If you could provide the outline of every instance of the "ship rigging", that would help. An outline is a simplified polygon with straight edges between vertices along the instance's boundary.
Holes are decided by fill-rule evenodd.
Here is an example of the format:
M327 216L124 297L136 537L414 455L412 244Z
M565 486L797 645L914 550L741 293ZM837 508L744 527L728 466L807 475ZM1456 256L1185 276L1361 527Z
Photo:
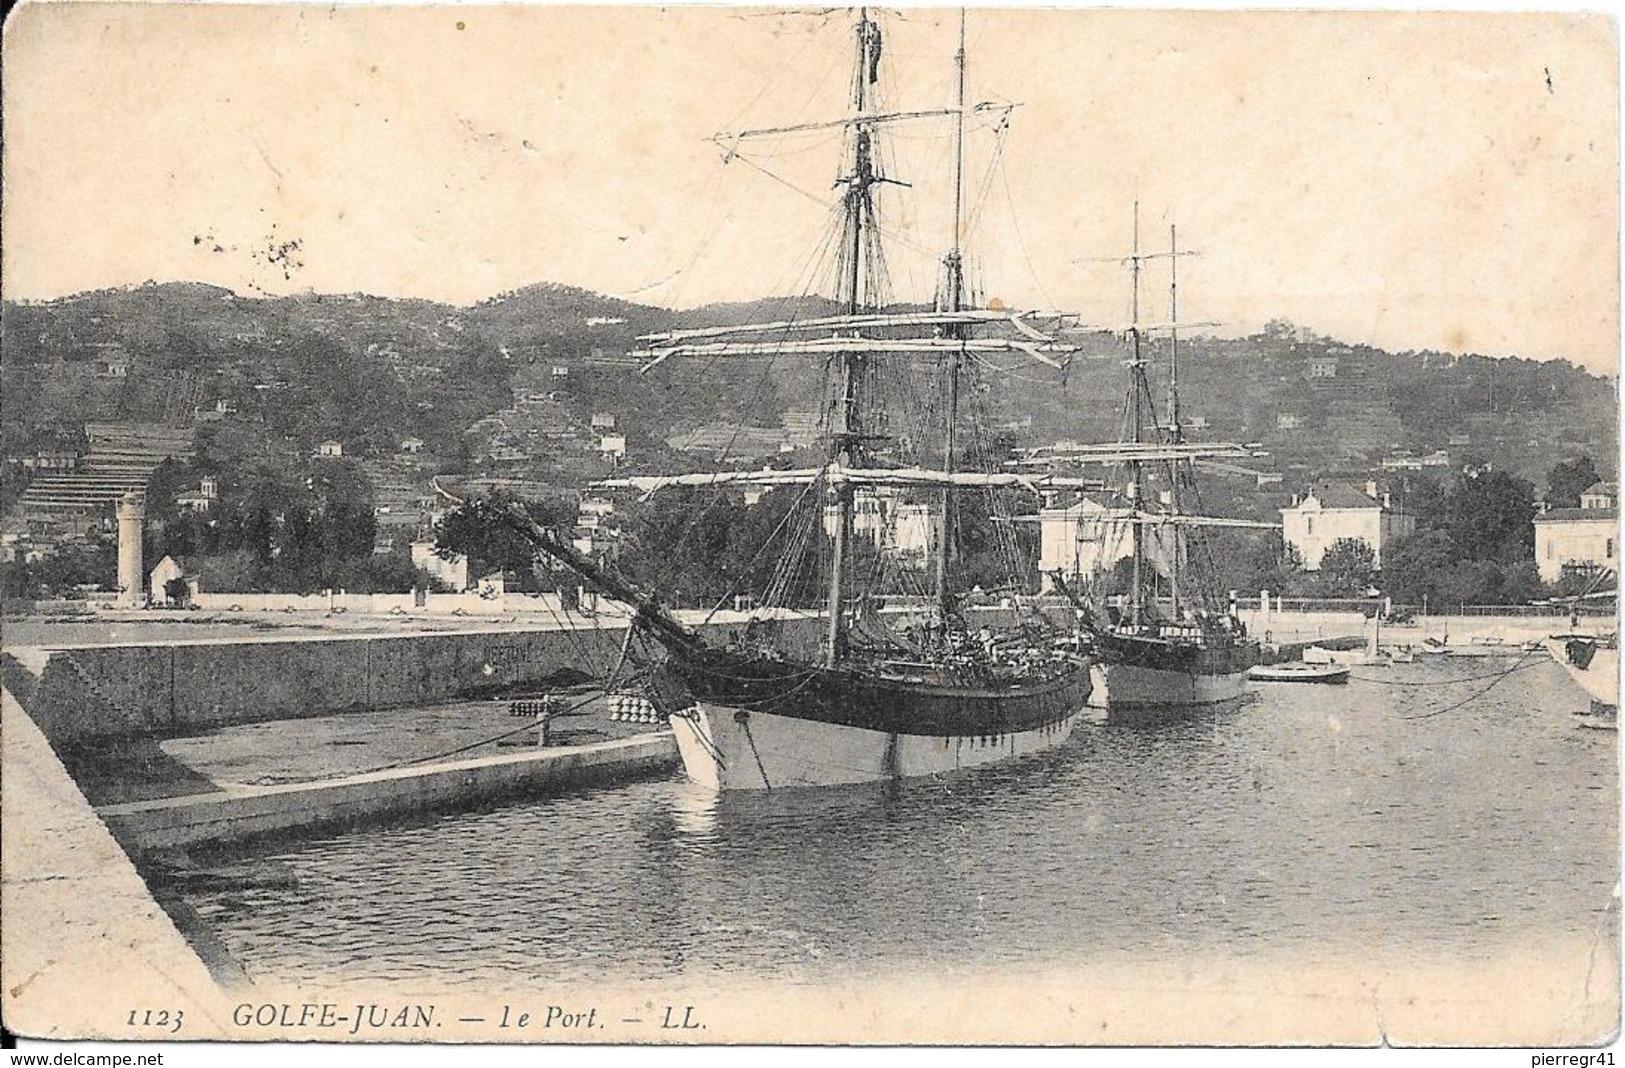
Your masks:
M1084 713L1090 666L1067 637L1033 613L1017 628L969 630L963 619L954 572L955 530L968 515L962 496L975 495L997 514L1002 490L1036 493L1041 481L1066 478L993 470L980 419L963 419L978 353L1012 353L1061 367L1077 348L1035 325L1041 317L977 305L965 271L964 147L967 117L1013 107L967 103L964 19L960 18L953 107L886 111L879 98L884 33L864 8L856 17L847 115L829 122L759 128L716 137L731 159L757 139L812 129L841 131L846 159L834 184L839 197L832 256L836 314L787 317L761 323L675 330L641 337L644 374L673 358L699 358L711 367L744 357L823 359L828 370L822 464L793 470L721 471L608 480L602 488L634 488L646 494L681 486L804 486L785 521L775 590L785 596L799 585L782 579L810 554L823 561L822 623L815 656L781 644L783 627L763 627L722 648L676 620L657 600L519 515L509 518L536 546L609 595L637 606L639 626L664 648L664 674L680 695L672 723L690 778L725 789L818 785L938 773L1032 752L1061 742ZM889 291L878 191L909 187L882 164L881 134L895 124L931 119L952 122L952 226L936 295L929 308L898 306ZM875 596L885 557L863 559L856 519L877 493L925 497L933 516L928 575L920 577L930 609L881 619ZM1018 555L1009 525L990 526L1013 566ZM970 389L971 409L982 406L979 390Z

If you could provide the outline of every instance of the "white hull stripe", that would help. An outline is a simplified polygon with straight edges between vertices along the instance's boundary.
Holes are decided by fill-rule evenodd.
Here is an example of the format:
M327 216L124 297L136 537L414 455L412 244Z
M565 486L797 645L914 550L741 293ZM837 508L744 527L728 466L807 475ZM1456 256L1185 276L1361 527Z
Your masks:
M671 722L689 779L720 790L842 785L941 774L1031 754L1064 742L1084 712L1082 708L1037 728L989 736L929 736L898 734L759 712L746 712L715 706L699 706L673 715Z

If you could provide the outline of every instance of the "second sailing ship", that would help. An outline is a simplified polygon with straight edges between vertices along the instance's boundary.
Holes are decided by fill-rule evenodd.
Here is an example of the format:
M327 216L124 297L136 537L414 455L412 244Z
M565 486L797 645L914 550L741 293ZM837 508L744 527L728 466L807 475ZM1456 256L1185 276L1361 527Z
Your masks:
M1178 261L1182 255L1172 226L1168 251L1146 254L1140 246L1139 209L1135 204L1132 253L1126 259L1132 277L1132 319L1127 331L1129 382L1124 408L1125 435L1117 442L1071 450L1050 459L1111 465L1124 498L1122 506L1105 512L1085 535L1110 544L1115 527L1127 526L1131 539L1129 589L1119 598L1081 597L1056 576L1058 584L1073 598L1094 659L1091 705L1106 710L1165 708L1216 703L1241 697L1247 671L1259 662L1259 645L1251 640L1228 600L1220 595L1200 532L1209 527L1274 528L1273 524L1195 514L1189 506L1200 503L1194 468L1201 459L1248 456L1245 445L1189 443L1180 404L1178 330ZM1170 318L1161 328L1168 334L1168 371L1165 421L1159 416L1148 370L1150 360L1144 341L1152 327L1140 321L1141 274L1145 261L1164 259L1170 264ZM1166 581L1164 597L1154 586Z

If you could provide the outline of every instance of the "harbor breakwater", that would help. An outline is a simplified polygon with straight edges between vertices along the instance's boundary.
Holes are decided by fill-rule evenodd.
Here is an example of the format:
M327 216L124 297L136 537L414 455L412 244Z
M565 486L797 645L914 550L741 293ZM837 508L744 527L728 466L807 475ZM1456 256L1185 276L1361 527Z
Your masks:
M602 677L621 654L627 636L625 615L592 627L523 629L495 628L412 634L366 634L15 648L2 655L5 689L51 744L35 757L75 777L103 820L133 855L164 848L241 839L466 806L536 792L627 781L667 772L677 764L675 747L666 731L597 744L405 762L405 766L280 785L212 785L160 751L155 741L204 735L233 726L289 723L350 713L377 721L450 699L515 687L550 687L553 679ZM814 647L822 630L816 618L790 615L773 622L790 644ZM719 613L687 622L725 642L741 631L744 617ZM185 789L130 794L125 788L153 774Z
M5 683L54 743L73 743L118 736L177 737L230 725L421 705L487 689L539 683L566 669L601 675L618 656L626 634L625 616L615 614L574 627L490 628L431 632L188 640L160 643L100 644L8 649L2 660ZM1382 644L1416 644L1428 638L1460 645L1485 636L1520 642L1563 630L1566 620L1546 618L1441 617L1379 630ZM1374 624L1358 612L1242 612L1251 636L1288 649L1317 641L1377 636ZM820 638L823 623L814 615L788 614L774 622L782 641L811 653ZM684 621L723 641L744 631L744 614L693 612ZM1008 626L1014 619L1008 610L972 610L971 625Z
M472 630L415 634L274 637L255 640L202 640L165 643L72 646L8 650L4 663L5 683L53 742L71 744L117 736L185 736L223 726L419 705L480 691L539 683L567 669L600 675L618 657L627 632L623 618L601 627ZM789 618L776 623L793 638L816 639L817 619ZM742 621L721 617L700 627L725 639Z

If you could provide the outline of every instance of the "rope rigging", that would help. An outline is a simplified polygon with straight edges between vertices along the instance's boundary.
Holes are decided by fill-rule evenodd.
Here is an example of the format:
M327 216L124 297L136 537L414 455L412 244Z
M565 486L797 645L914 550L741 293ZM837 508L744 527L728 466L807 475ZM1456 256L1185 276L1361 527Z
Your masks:
M1465 698L1442 708L1429 712L1399 717L1408 721L1412 721L1433 718L1459 709L1483 696L1500 683L1522 668L1530 665L1526 662L1538 652L1534 650L1526 650L1513 665L1501 672L1497 673L1489 684Z
M839 279L836 298L853 312L895 308L895 268L888 252L897 246L932 255L933 274L940 258L906 233L880 223L875 195L887 185L906 186L898 143L915 140L906 125L956 116L962 130L993 131L992 149L976 178L968 221L961 223L958 185L962 145L956 142L955 234L950 263L962 273L961 239L982 218L997 176L1003 174L1010 106L966 106L962 53L957 108L915 112L891 110L893 65L879 65L883 31L865 17L858 23L858 62L851 72L850 100L859 118L746 131L716 137L726 163L740 159L755 176L763 175L827 209L818 245L796 268L798 303L784 319L788 325L758 342L767 358L740 408L752 411L772 387L781 367L772 345L785 341L807 314L806 300L821 290L820 280ZM884 491L839 490L816 478L786 509L767 538L727 582L727 593L713 603L712 613L765 577L765 605L784 608L806 599L809 573L833 576L835 539L826 537L826 495L848 510L855 492L864 502L863 536L873 542L874 554L843 598L850 604L859 585L870 594L897 590L925 594L924 573L896 548L905 505L918 506L922 491L886 496ZM821 425L843 440L843 462L856 465L881 457L917 467L944 430L948 418L939 380L921 389L919 366L849 350L828 356ZM969 434L946 465L985 467L992 461L986 395L978 358L967 363ZM774 164L813 153L839 137L846 155L833 183L837 196L820 195L780 172ZM681 527L662 558L651 562L663 588L690 552L699 531L715 525L716 510L728 491L719 489ZM1024 574L1021 547L1014 524L993 522L981 548L1006 576ZM973 492L994 519L1010 519L1008 498L990 488ZM721 462L734 457L749 418L738 418L716 455ZM965 517L945 505L950 546L963 540ZM720 349L700 365L699 374L716 371L724 357ZM966 283L959 281L951 300L954 310L966 307ZM743 108L749 110L769 92L765 85ZM763 576L759 565L772 554L772 573ZM941 328L937 336L962 337L952 326ZM915 262L905 256L898 261L908 276ZM936 307L948 306L939 290Z

